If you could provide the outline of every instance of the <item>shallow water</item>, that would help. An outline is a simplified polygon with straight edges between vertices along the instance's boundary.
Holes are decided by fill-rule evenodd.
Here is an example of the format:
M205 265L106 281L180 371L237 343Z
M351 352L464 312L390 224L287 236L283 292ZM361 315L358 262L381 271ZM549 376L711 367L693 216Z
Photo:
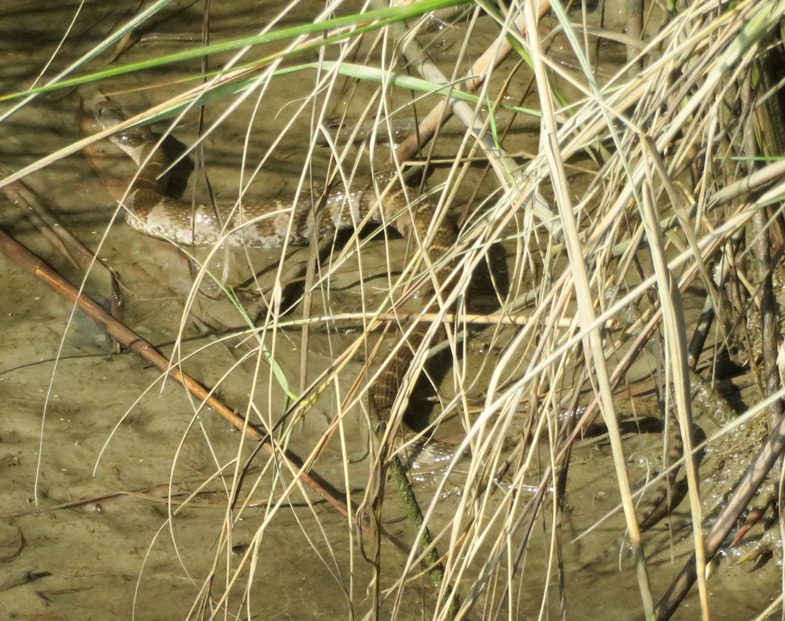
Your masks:
M371 607L372 570L346 520L309 491L295 489L279 509L277 504L291 477L285 468L275 476L256 460L243 490L253 504L235 522L230 541L221 539L223 523L240 515L226 509L231 473L251 457L253 446L214 412L199 410L183 389L129 352L117 353L101 329L34 277L2 257L0 388L4 405L0 450L0 513L0 607L9 619L198 618L193 606L210 571L215 571L211 594L217 599L253 542L260 556L253 577L249 609L259 619L326 619L363 616ZM186 259L169 244L136 234L119 219L103 238L115 208L99 178L77 152L24 180L57 219L121 276L125 323L169 355L178 353L186 371L207 386L219 386L219 397L255 420L276 421L285 406L284 392L263 358L250 352L245 337L221 340L220 330L248 327L243 316L208 278L181 325L193 279ZM618 513L576 544L570 540L618 504L609 451L600 444L578 447L571 461L567 516L559 542L566 583L568 618L640 619L640 599L628 554L619 562L622 521ZM247 128L251 168L280 133L298 99L313 88L313 76L294 74L278 81L254 120L250 106L241 107L204 144L210 180L220 201L235 198ZM3 92L30 85L76 10L77 2L52 3L42 21L40 3L24 0L0 7ZM0 165L14 171L76 140L76 92L56 93L39 98L0 124ZM387 256L404 257L406 242L377 237L364 246L361 258L333 252L332 261L343 261L329 280L329 294L314 297L311 315L376 307L387 289ZM265 341L295 395L357 339L357 320L313 330L306 346L296 324ZM351 489L352 512L363 500L373 466L367 450L370 425L361 407L353 407L342 422L343 447L334 439L321 452L315 471L337 489ZM715 619L746 619L780 591L778 571L772 562L750 579L747 567L722 567L709 584ZM291 248L282 260L280 251L231 252L228 281L235 286L257 272L256 288L274 301L278 284L303 278L310 248ZM306 157L302 135L311 135L309 113L297 116L250 191L269 198L295 190ZM525 578L512 606L517 619L537 619L547 579L546 609L557 615L559 601L555 570L548 567L547 517L528 551ZM304 459L329 427L338 406L363 366L360 354L341 371L341 382L329 387L288 439L288 448ZM130 111L140 110L178 92L173 80L196 75L197 63L115 78L108 86ZM200 8L182 2L167 8L119 62L128 62L182 49L163 35L201 32ZM654 593L662 593L689 553L688 529L671 534L665 522L646 535ZM55 66L61 68L93 45L136 4L129 2L110 7L96 3L85 9ZM413 536L390 489L383 521L381 588L389 588L403 567ZM76 285L82 277L24 217L27 208L4 201L0 225ZM253 33L258 27L241 2L214 3L210 28L213 40ZM417 578L395 609L399 619L427 618L436 594L427 579ZM483 332L471 341L465 363L480 387L492 371L483 361L491 336ZM364 98L348 90L330 95L331 116L359 116ZM106 274L95 267L84 289L103 305L111 300ZM435 524L451 516L459 502L460 472L436 509ZM436 48L440 61L458 53L461 32L446 32ZM241 309L253 319L267 307L253 291L240 292ZM493 28L481 26L471 42L475 54L492 41ZM324 174L330 154L324 147L312 155L314 178ZM508 149L536 150L536 135L511 137ZM196 120L192 116L176 134L186 145L196 134ZM221 250L206 265L219 276L227 259ZM434 495L437 480L421 482L422 498ZM437 143L437 158L456 148L450 139ZM238 592L233 593L230 610L245 619ZM631 464L634 477L644 477L646 460ZM658 451L653 438L638 450L648 456ZM439 434L455 434L460 422L450 421ZM481 183L472 171L462 192ZM208 109L208 124L222 111L219 106ZM445 381L442 398L450 399L453 383ZM695 600L675 618L689 619ZM220 331L203 335L204 323ZM300 22L294 13L284 25ZM196 192L204 200L204 183Z

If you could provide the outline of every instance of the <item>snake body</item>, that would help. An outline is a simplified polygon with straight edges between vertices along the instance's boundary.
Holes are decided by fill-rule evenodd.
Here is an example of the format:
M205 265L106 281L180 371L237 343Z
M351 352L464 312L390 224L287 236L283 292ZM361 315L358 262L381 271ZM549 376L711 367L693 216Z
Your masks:
M158 144L158 138L146 127L132 127L116 131L110 140L134 161L138 170L131 184L111 182L103 170L103 161L86 150L87 159L102 176L110 192L124 207L128 224L140 232L181 245L211 245L219 243L269 248L292 244L307 244L314 236L322 237L334 230L356 227L365 222L377 223L392 227L419 249L428 264L435 265L434 272L438 280L446 278L450 266L439 261L457 241L457 225L448 218L438 226L434 226L435 206L430 200L421 199L413 206L408 199L406 190L393 176L379 175L371 179L355 180L350 189L330 188L289 197L231 205L198 205L166 195L169 162ZM429 326L419 323L411 330L406 344L399 346L369 390L370 404L382 421L387 421L413 359L413 354L425 338ZM89 111L81 110L78 119L83 133L93 133L97 130L111 130L128 117L118 104L103 97L91 104ZM433 289L430 283L421 294L426 300Z
M219 243L270 248L291 244L307 244L315 236L322 237L334 230L353 228L365 221L390 225L419 248L435 263L453 246L457 237L457 226L449 219L436 229L432 227L436 208L429 200L422 200L413 208L408 201L405 189L388 176L380 175L373 179L356 180L352 189L330 189L282 198L231 205L198 205L166 195L169 163L162 150L157 148L157 138L147 127L132 127L114 133L110 138L137 166L138 172L129 189L127 181L121 184L107 183L108 190L125 206L127 224L144 234L187 246L213 245ZM409 335L408 344L400 347L370 389L370 403L383 420L388 420L406 375L412 365L414 352L426 337L427 325L417 324ZM84 133L111 129L128 118L122 108L111 100L101 99L92 106L92 113L79 117ZM675 471L654 494L639 515L644 525L660 517L675 479ZM454 447L445 448L442 442L415 447L417 466L447 461L452 458ZM681 445L677 433L671 444L670 458L676 462L681 456ZM103 165L87 151L92 164L100 173ZM448 266L436 270L437 277L445 277ZM318 196L318 210L311 196Z
M406 238L413 239L419 248L430 235L427 251L435 256L446 251L456 241L455 225L449 221L430 232L435 207L429 200L421 200L414 209L409 203L405 189L388 175L378 175L373 179L355 179L350 190L337 187L303 193L299 195L253 202L241 201L234 205L216 205L194 204L166 195L168 161L162 149L157 149L157 137L147 127L131 127L113 134L110 139L134 161L139 171L129 192L123 191L122 200L128 224L140 232L181 245L205 246L220 243L266 248L280 247L285 244L306 245L315 237L322 238L332 231L353 228L362 222L390 225ZM93 105L94 124L101 129L108 130L126 120L127 116L121 107L112 101L103 99Z

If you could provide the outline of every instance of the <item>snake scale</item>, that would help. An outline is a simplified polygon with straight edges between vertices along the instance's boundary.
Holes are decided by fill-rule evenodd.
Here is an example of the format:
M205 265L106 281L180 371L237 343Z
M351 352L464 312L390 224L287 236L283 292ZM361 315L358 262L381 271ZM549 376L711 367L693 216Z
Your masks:
M112 133L110 140L134 161L138 170L130 188L127 178L121 184L107 176L101 156L87 148L85 152L90 163L101 175L112 196L124 206L127 223L139 232L185 246L202 246L220 243L265 248L282 247L285 243L297 245L308 244L314 235L321 238L333 231L355 227L362 222L384 224L396 230L426 257L427 264L439 265L439 259L447 254L457 240L457 225L449 218L434 228L435 205L429 199L419 199L414 207L407 198L406 190L393 176L379 175L372 179L355 179L352 188L335 187L294 196L243 203L241 207L232 205L198 205L166 195L169 162L162 149L158 149L158 137L147 127L132 127ZM383 421L387 421L413 359L413 354L425 338L428 326L419 322L408 336L408 343L400 346L369 390L371 405ZM128 118L121 106L101 96L85 109L81 106L77 119L83 133L88 135L100 130L110 130ZM435 269L437 280L445 279L450 270L448 266ZM431 284L421 294L424 300L434 291ZM444 457L442 448L433 452L441 461ZM310 196L321 196L317 209Z

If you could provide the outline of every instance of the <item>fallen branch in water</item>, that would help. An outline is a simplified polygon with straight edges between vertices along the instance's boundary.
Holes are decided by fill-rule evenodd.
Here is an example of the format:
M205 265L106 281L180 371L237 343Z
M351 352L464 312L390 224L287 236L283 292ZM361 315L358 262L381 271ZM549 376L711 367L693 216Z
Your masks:
M294 477L299 479L330 504L344 517L350 517L345 503L339 499L322 484L300 467L300 460L288 451L280 449L268 435L260 432L245 419L223 403L196 380L176 367L150 343L115 319L96 302L68 282L41 259L4 232L0 230L0 250L17 265L29 271L71 303L75 305L102 327L104 331L124 347L132 351L178 382L205 405L209 406L252 441L259 443L264 451L279 458L289 469Z

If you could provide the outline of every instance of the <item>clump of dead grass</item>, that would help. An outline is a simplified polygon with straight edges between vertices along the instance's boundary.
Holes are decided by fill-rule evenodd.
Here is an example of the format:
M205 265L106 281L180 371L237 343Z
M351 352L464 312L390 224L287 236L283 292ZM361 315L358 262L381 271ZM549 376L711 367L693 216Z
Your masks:
M361 34L362 18L286 33L279 51L257 60L244 49L228 59L223 70L150 112L178 109L171 129L209 93L231 103L199 132L199 142L244 106L250 107L238 204L254 176L275 161L278 145L307 121L311 131L296 192L308 193L314 177L343 185L388 161L407 171L420 147L419 165L438 169L431 183L435 227L458 213L463 227L457 244L437 265L421 261L412 247L406 264L391 250L381 297L360 296L361 306L350 314L335 301L334 281L353 260L365 278L364 255L376 241L357 235L324 257L314 243L299 294L285 298L286 260L279 261L272 289L256 279L251 286L266 293L264 312L256 318L213 267L221 247L200 258L171 361L178 368L226 344L243 352L217 374L216 390L243 372L248 392L233 403L239 427L257 434L242 436L231 458L216 449L214 478L222 482L226 507L210 546L213 566L194 580L199 590L190 617L260 615L258 572L284 515L293 515L314 557L332 573L353 615L404 617L405 602L427 589L432 618L518 618L569 602L572 566L563 564L565 507L571 496L567 467L581 433L601 416L607 435L624 524L615 520L616 539L628 538L645 617L666 619L691 580L695 580L705 616L710 607L703 569L726 535L727 515L705 519L699 464L684 459L694 557L685 565L685 577L662 598L650 587L646 540L638 525L628 454L617 413L620 392L647 389L675 416L685 453L695 452L693 392L698 378L714 379L717 361L751 316L763 326L747 364L765 399L780 391L775 358L780 314L774 288L782 246L781 166L771 128L781 128L778 77L771 72L771 58L781 58L780 4L758 0L730 6L701 2L667 11L649 6L640 41L616 33L585 11L543 6L466 4L443 36L429 35L422 50L406 8L388 14L399 24ZM423 513L405 532L409 552L387 545L387 517L402 509L384 485L390 454L375 444L365 399L381 368L392 360L389 346L419 325L446 326L444 343L434 343L435 326L420 343L388 426L399 429L413 385L423 375L429 346L441 346L442 397L421 438L456 424L462 431L446 466L430 479L431 489L413 486ZM209 281L217 282L246 323L196 352L184 348L188 313ZM249 149L253 128L277 82L308 71L312 88L285 110L279 136L260 158ZM335 98L353 100L342 123L371 123L371 133L356 146L335 140L325 128ZM471 279L500 247L506 258L503 274L493 264L486 294L495 309L479 318L469 307ZM433 109L398 151L382 141L423 91ZM534 109L540 116L538 138L523 158L501 122ZM466 128L446 163L439 159L439 126L452 109ZM309 358L313 326L327 326L330 364L314 374ZM297 329L302 355L298 384L282 367L278 354ZM702 336L684 304L697 291L705 298L704 317L721 316ZM331 447L342 458L337 477L325 484L300 474L320 472ZM519 597L532 573L525 560L537 550L539 600ZM350 427L366 425L369 457L358 467ZM317 50L317 62L285 66L282 62L306 46ZM320 434L302 440L318 404L328 418ZM429 62L446 40L461 47L449 62ZM629 371L644 351L653 361L648 380ZM627 45L628 63L602 63L620 41ZM203 396L193 402L195 428L206 410ZM362 327L349 339L340 334L348 319ZM421 574L437 570L435 587L421 587ZM387 342L377 351L378 328L390 324ZM187 502L169 514L169 527L188 506ZM330 156L315 162L322 139ZM338 512L322 512L320 494ZM394 448L403 457L417 441ZM474 35L494 31L492 43ZM421 290L420 302L401 310ZM269 23L285 19L289 6Z

